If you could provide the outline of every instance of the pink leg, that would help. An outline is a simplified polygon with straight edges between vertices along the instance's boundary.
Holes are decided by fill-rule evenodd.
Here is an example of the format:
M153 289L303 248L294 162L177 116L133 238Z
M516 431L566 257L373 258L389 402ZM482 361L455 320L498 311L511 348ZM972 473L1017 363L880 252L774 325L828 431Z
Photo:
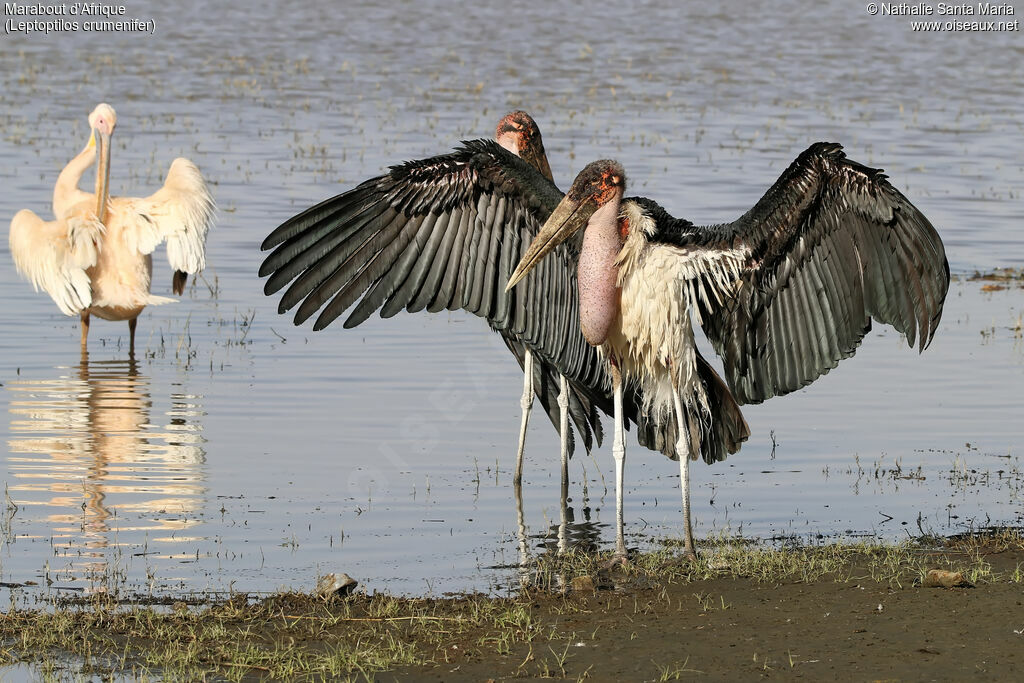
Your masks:
M87 352L87 339L89 331L90 320L90 316L88 312L83 312L80 317L81 323L81 348L83 352Z

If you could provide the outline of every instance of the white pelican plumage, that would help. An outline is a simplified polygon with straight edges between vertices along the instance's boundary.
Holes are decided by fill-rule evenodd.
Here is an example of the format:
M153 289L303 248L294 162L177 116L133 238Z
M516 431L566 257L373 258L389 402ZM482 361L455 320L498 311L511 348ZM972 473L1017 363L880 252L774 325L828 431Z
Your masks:
M214 217L214 201L198 168L191 161L179 157L171 163L163 188L146 198L109 197L110 145L117 117L111 105L99 104L89 116L90 138L85 148L62 170L55 187L53 201L55 220L46 222L30 210L18 211L11 223L9 244L18 272L49 294L64 314L81 316L81 350L86 351L90 315L113 321L128 320L130 336L129 351L133 354L137 317L145 306L171 302L175 299L151 295L152 253L161 242L167 241L168 260L174 271L172 287L175 294L183 293L188 273L197 273L205 267L205 239ZM77 188L82 175L93 163L97 163L94 194Z

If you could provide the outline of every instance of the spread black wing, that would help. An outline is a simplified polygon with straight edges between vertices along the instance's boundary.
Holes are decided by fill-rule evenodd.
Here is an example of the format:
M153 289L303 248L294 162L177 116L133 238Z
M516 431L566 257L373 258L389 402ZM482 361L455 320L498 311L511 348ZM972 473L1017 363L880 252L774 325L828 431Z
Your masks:
M926 217L878 171L847 159L838 144L816 143L801 154L750 212L731 224L685 230L689 237L722 254L745 254L738 280L729 284L723 303L701 303L702 327L724 362L726 378L739 403L754 403L801 388L854 354L873 319L892 325L905 336L910 346L927 347L937 329L949 283L949 269L941 239Z
M534 351L539 362L534 374L537 394L557 429L557 373L565 374L571 385L571 413L589 451L592 429L601 438L597 408L611 413L610 382L603 362L580 334L576 273L579 245L568 242L543 262L512 292L504 294L505 283L535 234L562 197L556 186L527 164L488 139L466 142L453 153L391 167L389 172L315 206L285 222L266 238L261 248L274 250L261 265L260 276L269 276L264 293L271 295L288 285L278 308L282 313L298 305L294 323L300 324L319 311L313 329L322 329L351 308L343 326L355 327L377 310L387 318L404 309L411 312L463 309L484 318L501 335L521 363L524 346Z

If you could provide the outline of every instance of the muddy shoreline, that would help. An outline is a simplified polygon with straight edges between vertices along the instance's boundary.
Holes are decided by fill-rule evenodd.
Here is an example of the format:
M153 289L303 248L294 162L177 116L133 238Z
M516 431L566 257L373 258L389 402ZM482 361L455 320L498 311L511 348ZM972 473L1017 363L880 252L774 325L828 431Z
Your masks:
M31 608L14 606L0 616L2 665L27 664L33 675L68 680L80 675L127 678L262 680L537 680L752 680L756 678L864 680L1012 680L1020 677L1024 615L1024 538L1018 529L951 538L936 547L934 538L894 545L858 544L776 549L735 539L719 541L694 562L681 558L676 548L636 556L624 567L606 568L607 557L575 554L541 559L515 597L472 596L399 598L379 593L327 598L310 594L282 594L255 600L244 594L206 605L125 599L104 593ZM962 580L955 588L927 587L923 582L930 568L958 572Z

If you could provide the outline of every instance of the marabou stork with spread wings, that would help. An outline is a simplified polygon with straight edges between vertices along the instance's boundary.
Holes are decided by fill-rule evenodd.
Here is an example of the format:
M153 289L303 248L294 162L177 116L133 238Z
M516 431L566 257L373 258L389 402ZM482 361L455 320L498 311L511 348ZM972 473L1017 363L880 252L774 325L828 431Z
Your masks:
M620 164L607 160L591 163L580 174L530 246L507 284L508 291L547 263L545 255L584 234L578 253L578 307L582 332L590 344L600 347L613 370L616 423L613 448L620 483L625 455L620 408L624 379L640 383L644 413L658 425L673 424L677 435L674 454L680 463L686 551L695 554L690 517L688 462L700 456L710 464L734 450L748 433L738 404L755 403L802 388L853 354L875 320L892 325L923 352L936 332L949 282L949 269L941 239L929 221L878 171L848 159L838 144L816 143L803 152L751 210L734 222L704 227L673 217L651 199L623 197L626 179ZM727 386L709 367L694 344L692 313L724 362ZM621 557L625 554L620 512L616 546ZM546 306L543 316L559 315ZM616 500L621 511L621 486Z
M453 153L391 167L389 172L315 206L286 221L266 238L261 248L274 250L260 267L260 276L269 276L264 291L270 296L288 285L278 308L282 314L299 304L294 320L298 326L323 307L313 327L320 331L355 304L343 326L356 327L379 309L381 317L391 317L403 309L413 312L464 309L482 317L499 333L524 369L523 415L515 482L520 482L524 435L534 392L562 437L562 494L567 488L568 416L572 418L589 451L593 434L600 444L601 428L597 410L612 413L611 381L605 364L580 333L576 296L576 265L580 241L569 241L512 296L502 292L513 267L563 195L554 184L537 126L525 112L514 112L500 121L494 140L471 140ZM654 424L642 422L637 426L641 443L668 450L675 443ZM639 420L639 394L626 391L625 420Z

